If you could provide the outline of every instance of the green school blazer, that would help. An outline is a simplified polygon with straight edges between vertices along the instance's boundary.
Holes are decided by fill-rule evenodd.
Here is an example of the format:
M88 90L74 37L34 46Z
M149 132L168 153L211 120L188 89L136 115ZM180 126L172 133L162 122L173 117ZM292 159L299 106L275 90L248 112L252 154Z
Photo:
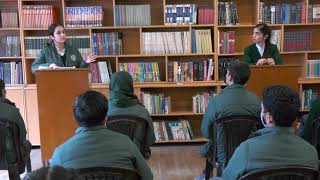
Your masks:
M264 52L263 56L261 56L257 48L255 43L253 44L252 44L245 49L244 54L243 61L249 64L255 65L259 59L264 58L273 58L275 62L276 65L282 64L282 60L280 56L279 51L276 45L272 44L271 45L270 47L265 49Z

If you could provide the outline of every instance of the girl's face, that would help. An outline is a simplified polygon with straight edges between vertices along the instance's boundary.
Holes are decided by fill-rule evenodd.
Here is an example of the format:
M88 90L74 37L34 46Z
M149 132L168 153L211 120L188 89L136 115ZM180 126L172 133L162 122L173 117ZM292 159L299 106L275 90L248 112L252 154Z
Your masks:
M258 28L254 28L253 35L252 34L252 39L254 43L264 43L268 36L269 35L265 35L261 32L260 31Z
M61 43L61 44L65 43L66 37L65 29L61 26L59 26L55 28L54 34L55 35L51 36L52 40L56 43Z

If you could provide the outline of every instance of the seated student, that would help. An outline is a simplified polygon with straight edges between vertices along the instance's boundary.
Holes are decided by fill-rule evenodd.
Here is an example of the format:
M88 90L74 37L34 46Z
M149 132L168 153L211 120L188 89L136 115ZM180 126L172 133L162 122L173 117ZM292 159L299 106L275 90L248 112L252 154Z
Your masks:
M26 175L23 180L81 180L81 177L77 174L75 170L71 169L66 169L60 166L54 166L50 167L43 167L31 173Z
M294 134L294 130L291 126L293 122L298 116L300 106L300 102L298 94L289 88L284 86L269 86L263 92L261 106L262 109L261 114L261 120L265 128L259 130L252 134L249 139L239 145L239 146L235 151L223 173L222 178L226 180L237 180L238 178L246 173L256 169L289 165L298 165L307 166L318 169L318 156L315 148L307 142Z
M155 141L154 127L153 126L152 120L147 109L143 106L139 100L135 94L134 96L133 80L130 74L124 71L120 71L113 74L111 78L109 88L110 88L109 101L109 105L108 116L121 115L130 115L139 117L144 118L147 122L147 126L145 139L138 139L138 137L144 137L136 135L133 141L137 144L139 149L140 149L142 143L144 143L146 149L144 155L147 159L151 154L150 147Z
M56 149L51 160L50 164L63 166L65 168L105 167L117 167L137 170L140 174L143 180L148 180L153 179L152 173L145 160L136 146L127 136L111 131L105 127L106 117L108 109L108 102L106 97L101 93L94 91L87 91L76 98L76 99L73 109L74 115L77 122L80 127L76 130L76 134Z
M211 99L209 103L203 118L201 126L201 131L204 137L209 138L209 126L216 120L223 117L235 115L249 115L256 116L258 120L260 112L260 101L258 97L245 89L244 85L248 80L250 76L250 70L249 65L243 62L239 61L231 62L227 68L227 73L225 79L227 86L222 92ZM218 129L217 136L217 141L218 145L217 150L217 162L223 162L224 156L223 140ZM210 141L203 146L202 145L200 152L202 157L208 157L210 154L212 144Z
M301 137L306 140L306 141L311 142L311 134L312 124L315 119L319 117L320 117L320 97L319 97L312 103L310 111L308 115L308 117L304 122L300 122L304 124L302 127L301 132ZM318 151L319 156L320 154L320 147L317 147Z
M26 139L26 134L27 134L25 125L18 108L16 108L15 104L6 98L6 93L4 80L0 79L0 118L3 118L8 120L9 121L16 123L19 129L19 137L21 148L22 146L21 152L21 156L26 158L28 154L30 154L31 149L32 147L31 143L27 140ZM7 159L8 162L14 162L15 160L15 154L10 154L9 152ZM10 152L15 152L14 150Z
M282 61L277 46L273 44L272 45L270 41L271 35L271 31L269 26L263 23L262 23L255 25L252 37L254 43L247 47L244 52L244 57L243 59L245 63L256 65L269 65L282 64Z

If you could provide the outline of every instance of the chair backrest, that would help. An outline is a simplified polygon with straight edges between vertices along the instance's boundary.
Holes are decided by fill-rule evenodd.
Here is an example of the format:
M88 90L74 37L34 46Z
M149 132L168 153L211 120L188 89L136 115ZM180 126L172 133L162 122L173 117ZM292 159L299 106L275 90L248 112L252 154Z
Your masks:
M242 142L246 140L250 134L256 130L258 125L258 121L257 117L253 116L243 115L236 115L234 116L230 116L221 118L216 120L210 127L210 132L211 140L213 143L214 149L213 147L212 156L214 161L216 158L218 144L217 146L217 136L218 128L221 132L224 140L224 146L225 158L223 164L225 167L235 150L241 143Z
M143 142L145 138L146 134L147 122L144 118L139 117L130 115L117 115L113 116L108 116L107 122L106 123L106 127L111 130L126 135L137 144L138 147L140 148L141 152L143 151L145 146ZM134 140L134 136L137 139L143 140L141 142L137 142ZM140 137L137 136L142 136Z
M141 178L138 172L134 170L122 168L108 167L92 167L88 168L81 168L76 170L79 175L84 179L82 180L140 180Z
M21 154L21 149L19 139L19 132L20 134L19 128L17 124L7 120L7 119L0 118L0 170L7 170L9 166L10 167L16 167L20 174L24 172L25 163L22 159Z
M254 170L240 177L239 180L318 180L319 176L319 171L310 167L300 166L284 166L282 167L276 167L261 169Z

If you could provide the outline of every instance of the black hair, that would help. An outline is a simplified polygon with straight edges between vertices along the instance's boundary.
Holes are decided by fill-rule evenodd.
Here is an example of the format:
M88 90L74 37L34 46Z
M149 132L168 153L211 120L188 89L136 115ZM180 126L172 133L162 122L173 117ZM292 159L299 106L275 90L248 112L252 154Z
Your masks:
M59 26L63 27L63 26L57 23L55 23L51 24L48 28L49 37L50 36L54 36L55 29ZM52 39L50 37L51 43L48 43L48 45L52 45L53 43Z
M0 81L0 97L3 97L2 91L5 90L5 83L1 78Z
M102 94L99 92L90 90L82 94L77 97L73 107L73 110L74 116L79 126L83 127L87 127L101 125L104 121L106 117L108 110L108 101L106 97Z
M247 63L237 60L233 61L231 61L228 66L227 69L229 72L229 73L233 80L234 84L238 84L243 85L247 82L249 78L251 73L249 65Z
M78 174L74 169L66 169L60 166L54 166L50 167L43 167L37 170L32 172L31 174L27 174L24 178L23 180L81 180L81 178Z
M264 109L265 113L269 112L273 118L273 119L275 126L286 127L290 127L292 124L296 119L298 117L300 105L300 99L298 93L286 86L276 85L275 86L271 86L267 87L263 90L262 98L262 102Z
M256 28L265 36L267 35L268 36L265 40L266 47L270 47L271 45L270 38L271 40L271 30L269 26L267 24L263 23L260 23L255 26L253 27Z

